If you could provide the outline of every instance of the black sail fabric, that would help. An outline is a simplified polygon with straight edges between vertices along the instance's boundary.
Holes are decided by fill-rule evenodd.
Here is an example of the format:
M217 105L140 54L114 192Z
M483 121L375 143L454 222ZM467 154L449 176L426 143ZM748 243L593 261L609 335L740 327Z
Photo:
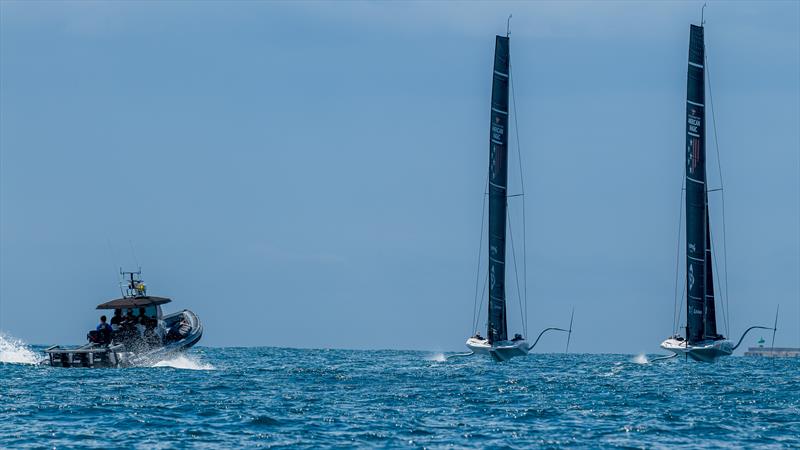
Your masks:
M488 327L487 334L490 343L507 340L507 334L505 282L507 190L507 171L509 75L509 38L497 36L496 41L492 91L489 154L489 225L488 229L489 281Z
M686 256L687 281L687 340L692 343L704 340L709 337L715 337L716 331L710 246L706 181L705 99L704 85L704 44L703 27L691 24L687 84L686 161Z
M706 247L705 298L704 338L717 338L717 332L715 312L715 300L713 278L713 269L711 245L710 226L708 209L706 209ZM708 205L707 195L706 197L706 205Z

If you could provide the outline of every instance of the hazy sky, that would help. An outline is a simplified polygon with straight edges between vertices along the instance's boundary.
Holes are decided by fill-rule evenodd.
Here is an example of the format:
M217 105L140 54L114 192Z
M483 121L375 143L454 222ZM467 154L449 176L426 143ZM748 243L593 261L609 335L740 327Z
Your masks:
M274 346L461 350L471 328L482 198L488 157L488 125L494 34L505 34L507 14L512 14L511 52L526 194L530 335L547 326L565 326L575 306L575 331L570 349L579 352L655 352L672 328L682 172L689 23L699 22L701 2L404 3L14 2L0 1L0 330L35 344L79 343L97 320L96 304L119 295L117 268L142 266L150 293L175 299L166 309L192 308L205 323L204 345L220 346ZM710 2L706 12L706 42L724 180L731 334L735 339L750 324L771 325L778 302L782 317L776 345L800 346L800 3L790 2ZM710 193L715 246L722 247L721 195ZM720 186L713 137L709 137L709 185ZM521 251L520 198L511 205L517 249ZM510 293L510 332L520 329L515 288ZM564 338L546 337L537 351L563 351ZM520 191L518 165L511 159L511 190ZM715 261L725 262L718 247Z

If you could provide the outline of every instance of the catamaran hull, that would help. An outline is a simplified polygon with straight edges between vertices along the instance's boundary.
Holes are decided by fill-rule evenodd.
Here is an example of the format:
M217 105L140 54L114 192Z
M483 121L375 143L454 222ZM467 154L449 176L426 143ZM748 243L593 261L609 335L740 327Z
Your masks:
M487 340L480 340L473 337L466 340L466 346L474 353L480 355L486 355L490 356L496 361L500 362L507 361L514 357L521 356L526 356L530 350L528 343L524 340L499 342L494 345L489 344Z
M687 356L697 361L706 362L714 362L719 358L725 356L730 356L733 352L733 346L731 342L727 340L705 341L690 345L685 340L681 341L674 339L668 339L661 343L661 348L672 352L680 356Z

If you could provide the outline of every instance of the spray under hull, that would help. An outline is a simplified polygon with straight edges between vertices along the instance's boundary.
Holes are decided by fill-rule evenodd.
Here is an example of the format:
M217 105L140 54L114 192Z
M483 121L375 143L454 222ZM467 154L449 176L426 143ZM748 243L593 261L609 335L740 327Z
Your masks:
M733 352L733 346L731 342L727 340L711 340L690 344L686 341L673 338L669 338L661 343L661 348L670 351L679 356L687 356L697 361L706 362L715 362L719 357L730 356Z
M472 337L466 340L466 346L474 353L480 355L489 355L496 361L500 362L507 361L514 357L525 356L530 352L530 347L526 340L507 341L503 341L492 344L489 344L488 340Z

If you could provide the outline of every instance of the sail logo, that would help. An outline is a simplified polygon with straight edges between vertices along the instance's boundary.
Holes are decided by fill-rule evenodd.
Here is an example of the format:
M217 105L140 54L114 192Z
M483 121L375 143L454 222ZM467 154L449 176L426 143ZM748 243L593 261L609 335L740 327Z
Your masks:
M495 268L494 264L491 265L490 274L490 291L494 290L495 285L496 283L495 272Z
M504 128L501 123L501 119L499 115L495 117L495 123L491 126L492 134L492 139L499 141L502 141L504 136Z
M696 245L693 243L689 243L688 246L689 250L692 252L696 252Z
M689 265L688 276L689 290L692 291L695 280L693 267L693 263Z
M687 149L688 155L688 171L693 175L697 167L699 161L700 151L700 143L699 138L692 137L689 145Z
M696 108L692 108L687 118L687 122L688 132L692 135L687 149L688 155L688 168L690 173L694 174L695 171L699 162L700 152L700 142L699 137L702 121L700 117L696 116L697 112Z
M693 108L687 120L687 122L689 127L689 131L696 134L699 134L699 128L701 125L701 119L693 114L697 113Z
M491 244L490 249L491 256L497 256L498 250L497 246Z
M491 172L491 178L495 179L500 170L501 164L499 154L503 146L493 143L491 150L491 164L490 168Z
M691 314L696 315L702 315L703 311L702 310L695 307L691 307L690 310Z

